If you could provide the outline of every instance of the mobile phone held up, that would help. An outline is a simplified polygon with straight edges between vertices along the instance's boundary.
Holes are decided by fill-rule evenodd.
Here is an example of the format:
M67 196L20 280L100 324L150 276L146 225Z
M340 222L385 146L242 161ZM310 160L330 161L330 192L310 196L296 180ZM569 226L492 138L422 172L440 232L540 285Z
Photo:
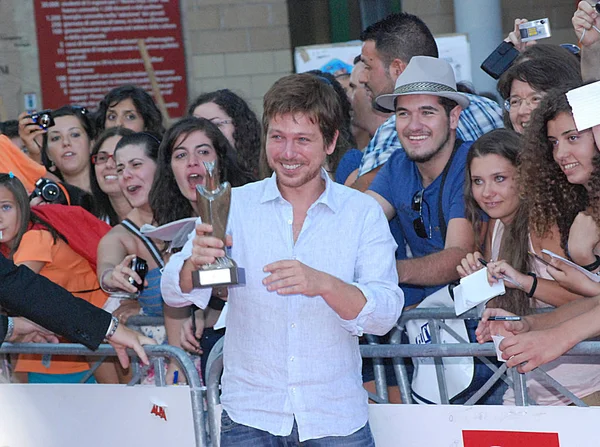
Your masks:
M486 59L481 65L481 69L495 79L497 79L508 69L519 54L519 52L512 43L503 41Z

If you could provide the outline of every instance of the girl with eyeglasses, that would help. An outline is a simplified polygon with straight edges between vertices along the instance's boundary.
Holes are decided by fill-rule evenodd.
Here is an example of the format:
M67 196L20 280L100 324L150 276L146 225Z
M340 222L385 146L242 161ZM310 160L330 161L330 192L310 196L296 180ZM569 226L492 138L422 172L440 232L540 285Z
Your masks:
M115 148L118 142L125 136L135 134L132 130L122 127L114 127L105 130L98 136L93 146L92 151L91 160L93 167L90 171L90 178L91 190L94 197L95 205L95 215L113 226L117 225L130 212L132 208L122 191L118 181L116 161L114 154Z
M546 264L536 256L542 256L541 249L547 249L564 256L560 243L559 228L555 225L542 236L531 230L528 205L521 198L518 168L521 151L521 138L511 130L499 129L484 135L473 144L467 158L467 179L465 183L465 198L468 216L480 238L479 245L483 247L482 251L467 255L457 269L462 278L484 267L479 259L487 260L488 276L492 282L505 275L513 282L505 281L506 293L487 302L487 308L501 308L513 315L525 316L533 313L534 309L541 307L559 306L582 297L561 287L546 271ZM600 389L600 367L581 359L568 359L551 366L548 371L550 375L577 395L591 403L600 403L600 395L595 395ZM528 378L528 393L540 405L556 405L565 404L569 401L553 389ZM514 393L510 389L504 397L504 404L514 404ZM490 216L486 231L482 235L482 212Z

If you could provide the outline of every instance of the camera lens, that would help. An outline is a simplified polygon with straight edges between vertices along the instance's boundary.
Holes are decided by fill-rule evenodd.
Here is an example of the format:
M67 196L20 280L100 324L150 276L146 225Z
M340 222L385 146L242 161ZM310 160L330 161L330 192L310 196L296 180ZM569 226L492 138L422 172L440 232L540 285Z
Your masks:
M50 123L50 116L47 114L45 114L41 116L39 120L39 124L44 127L48 127Z
M52 183L48 183L42 188L41 193L42 198L47 202L53 202L57 200L59 196L60 192L59 188L56 184Z

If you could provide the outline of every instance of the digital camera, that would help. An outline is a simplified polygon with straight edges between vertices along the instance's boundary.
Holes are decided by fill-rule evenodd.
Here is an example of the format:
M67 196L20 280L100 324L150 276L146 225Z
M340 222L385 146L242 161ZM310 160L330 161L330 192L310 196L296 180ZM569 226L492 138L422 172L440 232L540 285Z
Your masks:
M56 183L51 180L45 178L41 178L35 183L35 188L29 198L30 202L34 197L41 197L43 201L53 204L57 204L68 205L68 201L67 197L60 186Z
M128 281L135 287L136 287L141 294L144 288L144 283L145 277L148 271L148 267L147 263L142 257L136 256L131 262L130 268L138 274L141 279L141 283L137 284L131 276Z
M551 33L550 26L548 18L543 18L545 19L541 19L527 22L519 25L520 36L522 42L526 42L550 37Z
M52 117L52 110L44 110L33 114L29 116L39 127L43 129L47 129L55 125L55 121Z

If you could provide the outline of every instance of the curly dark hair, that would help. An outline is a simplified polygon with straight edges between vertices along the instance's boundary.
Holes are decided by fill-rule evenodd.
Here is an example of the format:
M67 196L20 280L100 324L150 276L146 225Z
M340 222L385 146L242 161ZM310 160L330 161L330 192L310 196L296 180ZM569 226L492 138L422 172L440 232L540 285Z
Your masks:
M259 156L261 144L261 125L256 115L242 98L228 89L223 89L206 93L199 96L192 102L188 108L188 116L193 116L194 111L198 106L208 103L213 103L220 107L233 121L234 130L233 137L235 143L234 145L240 166L255 177L258 177Z
M203 132L210 139L217 154L220 181L228 181L233 186L241 186L255 179L240 167L236 159L234 150L215 124L205 119L193 117L186 117L175 123L165 134L159 148L157 167L153 184L149 196L149 201L153 214L154 219L159 226L177 220L190 217L196 215L192 205L179 189L171 167L171 159L175 144L181 136L186 136L197 131Z
M108 218L110 226L114 226L118 224L120 220L110 201L109 196L100 188L94 166L90 171L90 185L95 204L93 214L101 219ZM105 130L99 135L93 145L90 158L97 154L106 140L115 136L120 136L122 137L134 134L132 130L122 127L114 127Z
M590 194L583 185L570 184L567 178L553 158L553 148L548 138L548 123L562 113L573 113L566 97L566 92L577 85L550 91L534 112L524 136L525 142L520 170L522 191L529 210L530 226L541 238L550 231L553 226L557 224L560 234L561 246L568 254L567 245L570 227L578 213L587 209L597 223L600 223L600 154L595 155L593 161L593 171L589 182Z
M162 136L165 132L165 128L163 122L163 117L161 112L150 95L143 89L134 85L128 84L113 89L107 93L105 97L100 102L98 108L95 113L95 125L99 132L103 131L105 127L106 114L109 107L114 107L120 102L126 99L131 99L136 109L141 116L144 122L144 129Z

